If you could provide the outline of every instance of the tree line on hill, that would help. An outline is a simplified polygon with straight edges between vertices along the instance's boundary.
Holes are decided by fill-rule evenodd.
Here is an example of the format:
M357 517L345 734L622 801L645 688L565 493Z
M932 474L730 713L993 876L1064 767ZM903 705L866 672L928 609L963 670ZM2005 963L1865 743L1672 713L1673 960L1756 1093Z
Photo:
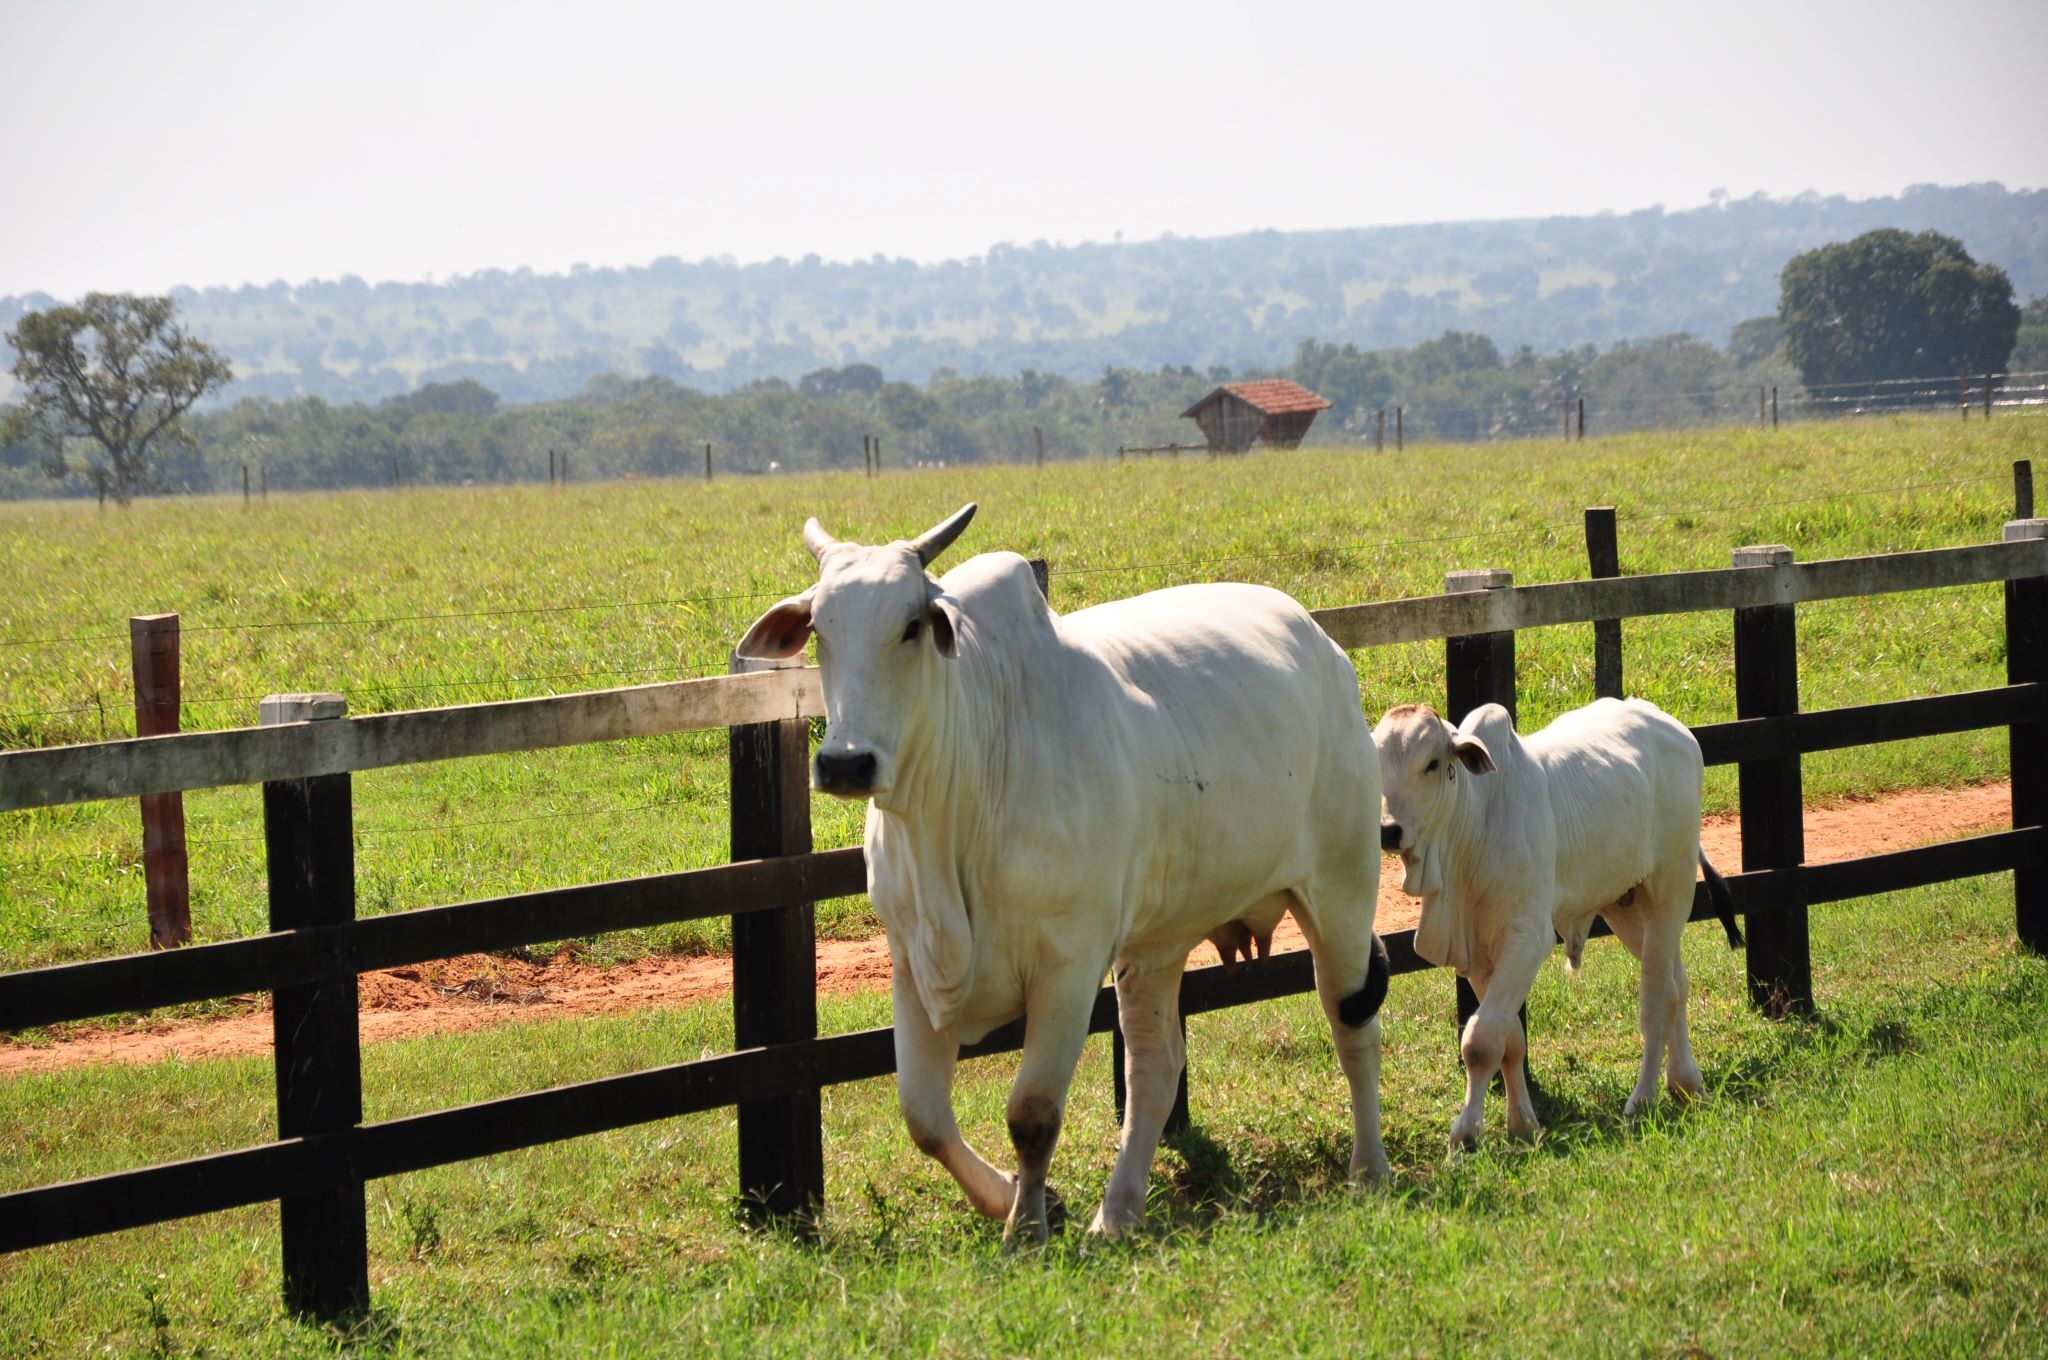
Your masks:
M1292 378L1332 400L1310 442L1369 441L1380 409L1406 408L1410 438L1516 437L1555 429L1560 401L1593 392L1595 425L1626 410L1632 425L1698 423L1729 388L1795 382L1767 325L1744 334L1749 347L1725 351L1687 336L1539 354L1526 347L1504 356L1486 335L1454 331L1410 348L1364 349L1305 339L1288 365L1266 370L1108 367L1088 382L1028 370L1010 377L939 372L921 386L888 378L878 366L861 364L817 370L792 383L768 377L721 395L699 392L665 378L600 375L574 397L513 407L474 379L433 385L376 403L332 403L317 397L245 398L230 407L185 417L186 442L169 447L155 478L164 490L199 493L238 490L245 464L278 490L427 483L544 481L559 461L574 480L703 476L707 442L716 476L863 466L863 439L877 437L884 467L1012 462L1033 458L1041 430L1048 459L1113 457L1118 447L1200 442L1200 432L1180 414L1219 382L1271 376ZM48 451L25 438L0 447L0 497L91 494L94 482L82 469L54 481L44 472Z
M1257 377L1290 377L1332 401L1310 441L1364 443L1379 434L1382 411L1401 410L1410 437L1449 440L1527 437L1555 431L1583 396L1595 431L1719 423L1761 387L1796 396L1800 385L2048 365L2048 297L2017 308L2008 277L1941 235L1885 229L1799 255L1786 266L1778 313L1738 323L1724 349L1684 333L1613 345L1503 351L1484 333L1451 330L1412 346L1382 348L1305 338L1287 363L1269 368L1108 366L1087 381L1030 369L1008 376L939 370L922 386L891 378L874 363L835 365L711 394L661 376L595 375L573 397L513 406L474 378L440 382L372 403L246 396L228 407L177 417L227 377L226 363L177 324L171 300L92 295L80 306L32 314L8 334L21 353L12 370L31 395L0 415L0 497L166 490L199 493L235 490L248 470L273 489L540 481L564 465L572 479L703 477L708 444L714 476L863 466L869 438L879 439L883 466L1012 462L1035 456L1041 434L1048 459L1107 457L1120 446L1200 441L1181 413L1218 382ZM66 391L65 374L106 373L109 391ZM155 374L161 391L129 394L114 378ZM134 446L164 436L151 457Z
M1541 353L1681 332L1719 343L1740 322L1776 307L1779 270L1795 253L1879 227L1941 231L2007 269L2023 297L2048 292L2048 191L2010 191L1990 185L1916 186L1893 198L1720 196L1703 209L1329 231L1277 232L1131 243L997 245L977 258L927 264L877 257L865 261L665 259L635 268L576 268L560 276L494 270L437 282L318 281L172 290L195 335L218 349L237 374L226 398L308 396L369 406L427 385L474 379L514 404L580 396L594 377L658 377L707 393L864 362L921 382L943 367L967 376L1032 372L1091 382L1107 368L1154 371L1165 365L1244 372L1285 367L1304 337L1365 349L1410 348L1450 331L1490 335L1506 355L1528 346ZM32 295L0 298L0 331L60 300ZM9 400L10 354L0 352L0 401Z

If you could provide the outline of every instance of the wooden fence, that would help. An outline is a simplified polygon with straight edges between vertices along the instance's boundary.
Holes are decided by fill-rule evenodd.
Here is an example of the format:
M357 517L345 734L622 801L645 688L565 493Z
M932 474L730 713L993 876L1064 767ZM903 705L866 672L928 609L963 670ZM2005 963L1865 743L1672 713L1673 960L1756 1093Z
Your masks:
M314 1315L342 1315L368 1303L364 1183L380 1177L690 1113L737 1106L740 1194L758 1215L808 1215L823 1205L820 1088L894 1071L891 1030L817 1036L812 904L866 889L861 850L811 851L807 719L823 715L816 670L791 665L708 679L461 707L349 717L338 695L273 696L252 728L0 753L0 811L239 784L262 784L272 931L253 938L0 975L0 1031L258 991L273 992L279 1138L263 1144L143 1169L0 1194L0 1252L269 1201L279 1202L286 1304ZM1445 638L1450 717L1491 699L1513 707L1515 632L1559 624L1598 622L1600 688L1619 691L1619 619L1732 610L1738 718L1695 729L1709 764L1739 764L1743 866L1727 880L1748 925L1747 974L1752 997L1776 1013L1811 1006L1808 906L2005 870L2015 871L2017 936L2036 951L2048 942L2048 520L2014 520L2000 543L1799 564L1785 548L1738 548L1730 569L1623 577L1591 511L1595 580L1514 587L1504 572L1455 572L1444 595L1320 610L1318 622L1347 649ZM732 916L736 1050L728 1054L383 1122L362 1123L356 980L365 971L667 922ZM732 864L356 919L350 775L389 766L712 728L730 728ZM1821 866L1803 864L1799 757L1810 752L1990 727L2010 728L2013 830ZM2008 684L1981 691L1816 712L1798 711L1795 612L1800 602L2003 582ZM1191 969L1182 982L1184 1014L1311 991L1310 956L1294 952L1239 967ZM1424 969L1406 931L1386 938L1396 973ZM1022 1023L994 1032L964 1058L1018 1049ZM1099 992L1091 1030L1114 1029L1113 991ZM1701 890L1694 919L1712 914Z

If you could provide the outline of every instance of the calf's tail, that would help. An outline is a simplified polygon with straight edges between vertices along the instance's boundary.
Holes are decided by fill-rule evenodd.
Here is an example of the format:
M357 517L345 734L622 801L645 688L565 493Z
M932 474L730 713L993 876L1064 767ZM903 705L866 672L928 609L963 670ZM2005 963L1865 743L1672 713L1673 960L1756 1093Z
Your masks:
M1727 936L1730 948L1740 948L1744 942L1743 936L1736 922L1732 897L1725 880L1701 851L1698 858L1710 896Z

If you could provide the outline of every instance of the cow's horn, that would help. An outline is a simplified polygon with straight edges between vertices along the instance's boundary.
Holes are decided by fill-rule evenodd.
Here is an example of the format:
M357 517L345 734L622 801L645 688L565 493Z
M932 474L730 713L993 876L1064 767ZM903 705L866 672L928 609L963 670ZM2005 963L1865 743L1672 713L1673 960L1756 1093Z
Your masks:
M803 538L806 545L815 557L821 560L828 549L836 545L838 541L824 529L816 517L808 518L803 529Z
M972 519L978 507L977 503L969 503L947 519L913 540L911 545L917 553L921 564L928 565L958 538Z

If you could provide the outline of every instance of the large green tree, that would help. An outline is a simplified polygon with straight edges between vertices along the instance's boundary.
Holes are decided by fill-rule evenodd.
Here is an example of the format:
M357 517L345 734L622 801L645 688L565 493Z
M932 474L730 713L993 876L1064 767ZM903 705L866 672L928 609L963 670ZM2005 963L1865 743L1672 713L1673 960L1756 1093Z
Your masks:
M198 399L232 380L228 360L180 326L172 299L92 292L76 305L27 314L5 338L18 357L10 370L24 391L0 435L38 440L49 450L52 475L81 472L125 506L137 491L148 488L168 447L187 442L178 420ZM71 455L82 448L84 458L75 464Z
M1783 324L1786 352L1808 385L1991 371L2006 367L2020 323L2011 283L2003 269L1974 261L1958 240L1929 230L1914 235L1897 229L1881 229L1794 256L1782 270L1779 318Z

